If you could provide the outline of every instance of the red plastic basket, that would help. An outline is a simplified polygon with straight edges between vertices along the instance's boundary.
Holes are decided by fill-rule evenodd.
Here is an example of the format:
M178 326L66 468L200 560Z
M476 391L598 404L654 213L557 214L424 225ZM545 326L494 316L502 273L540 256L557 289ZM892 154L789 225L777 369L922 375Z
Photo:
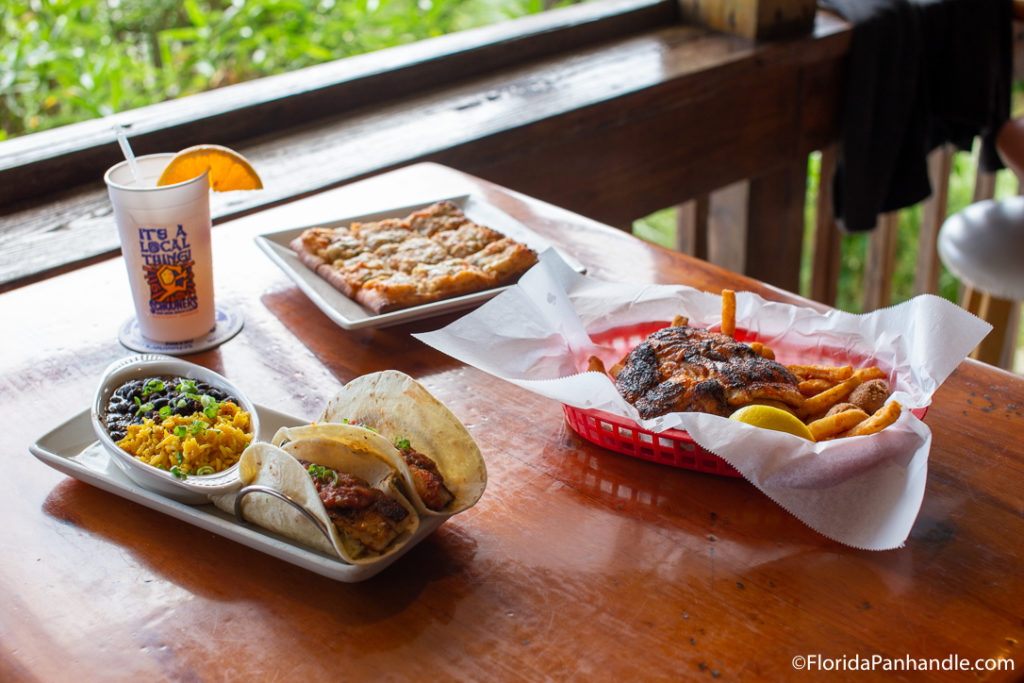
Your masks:
M563 404L563 410L570 427L584 439L599 446L621 454L686 469L725 476L742 477L740 473L718 456L704 450L686 431L671 429L658 433L644 429L633 420L602 411L577 408ZM613 348L620 358L654 332L670 324L667 320L611 329L591 336L595 343ZM756 338L745 330L737 329L735 336L738 341L752 341ZM910 411L919 419L923 419L928 410L924 407Z
M594 444L621 454L676 467L725 476L741 477L742 475L721 458L704 450L685 431L670 429L660 433L654 433L644 429L631 420L602 411L581 409L563 404L563 410L570 427L584 439Z
M740 473L718 456L704 450L686 431L671 429L658 433L644 429L632 420L603 411L578 408L562 404L566 419L572 429L584 439L599 446L621 454L676 467L725 476L742 477ZM671 323L664 321L611 329L591 336L595 343L612 347L621 357L646 338L649 334Z

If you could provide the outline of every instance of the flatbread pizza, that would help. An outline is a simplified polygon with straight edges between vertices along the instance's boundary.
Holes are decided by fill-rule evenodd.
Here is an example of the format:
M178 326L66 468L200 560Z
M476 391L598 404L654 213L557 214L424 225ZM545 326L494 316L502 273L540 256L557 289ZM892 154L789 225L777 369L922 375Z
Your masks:
M404 309L510 284L538 261L536 253L524 244L469 219L455 203L445 199L402 218L391 218L370 222L356 222L336 228L314 227L304 231L288 245L303 263L339 291L376 314Z

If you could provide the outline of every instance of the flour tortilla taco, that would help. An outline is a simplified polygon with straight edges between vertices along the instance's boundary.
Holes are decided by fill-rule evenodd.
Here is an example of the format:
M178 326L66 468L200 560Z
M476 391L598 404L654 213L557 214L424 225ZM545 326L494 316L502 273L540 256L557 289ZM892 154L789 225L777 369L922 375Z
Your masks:
M421 516L449 516L465 510L477 502L485 489L487 476L485 462L478 446L466 428L452 412L417 381L399 371L387 370L358 377L347 384L327 405L317 421L318 425L361 426L382 437L377 446L394 465L405 485L405 492Z
M248 495L242 500L242 515L248 521L330 554L337 554L343 561L353 564L370 563L395 552L412 538L419 526L419 515L395 484L396 471L390 463L369 450L355 447L333 438L317 436L314 431L299 439L290 440L279 445L258 442L248 447L241 456L239 474L244 486L259 485L270 487L286 495L313 515L330 533L330 541L307 518L284 501L272 496L256 492Z

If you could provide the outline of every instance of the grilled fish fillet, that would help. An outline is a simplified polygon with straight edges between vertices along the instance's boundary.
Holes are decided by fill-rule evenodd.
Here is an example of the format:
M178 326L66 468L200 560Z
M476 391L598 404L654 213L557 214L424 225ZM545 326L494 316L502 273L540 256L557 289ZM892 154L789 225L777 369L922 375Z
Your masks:
M639 412L641 417L647 419L673 412L703 412L727 416L740 406L757 402L777 402L797 409L805 400L798 388L798 379L785 366L761 356L750 347L725 335L683 325L664 328L655 332L628 353L615 382L617 389Z

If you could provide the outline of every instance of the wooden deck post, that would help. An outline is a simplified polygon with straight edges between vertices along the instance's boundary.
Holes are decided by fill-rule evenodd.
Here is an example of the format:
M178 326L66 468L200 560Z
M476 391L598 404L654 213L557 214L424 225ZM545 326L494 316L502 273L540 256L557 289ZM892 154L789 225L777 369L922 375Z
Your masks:
M933 191L931 196L923 202L919 235L918 259L915 275L914 294L938 294L941 263L937 248L938 235L947 214L949 179L954 151L953 146L947 144L933 151L928 157L928 172Z
M712 262L792 292L799 292L806 189L806 163L786 166L752 179L735 183L712 194L708 223L709 256Z
M700 24L716 30L762 40L776 39L809 33L813 29L816 6L816 0L679 0L680 15L684 22Z
M841 260L842 237L837 226L833 209L833 179L836 171L839 152L839 143L828 146L821 151L818 191L816 206L810 289L810 298L834 306L837 299Z

